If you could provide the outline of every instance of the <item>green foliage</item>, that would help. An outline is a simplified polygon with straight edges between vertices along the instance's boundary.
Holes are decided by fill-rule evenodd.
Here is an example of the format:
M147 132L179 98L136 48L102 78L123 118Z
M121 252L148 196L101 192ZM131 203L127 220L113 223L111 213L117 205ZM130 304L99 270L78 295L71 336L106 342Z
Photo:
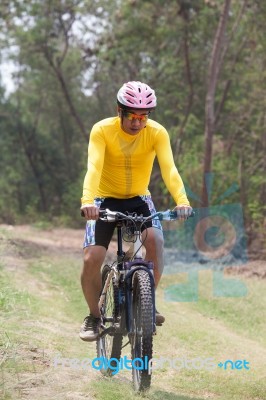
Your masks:
M122 83L128 80L144 80L156 89L159 106L152 116L168 129L178 169L187 185L200 196L203 179L202 172L204 150L205 104L208 70L214 38L224 0L177 1L171 0L166 4L160 0L94 1L56 0L49 2L27 0L22 2L5 2L0 5L0 19L2 30L0 45L4 55L16 64L14 76L15 92L6 97L0 86L0 146L1 150L0 207L1 221L13 223L23 218L33 220L42 214L48 219L59 217L63 221L73 221L77 217L86 165L88 135L94 122L116 113L115 95ZM213 152L213 171L220 182L214 189L214 199L236 181L240 189L228 201L240 201L244 207L247 224L262 229L264 222L262 215L266 198L265 165L266 142L265 137L265 26L266 8L264 2L246 2L232 2L221 60L222 68L219 76L215 101L216 119ZM150 185L157 207L169 206L171 199L160 177L159 168L156 163Z

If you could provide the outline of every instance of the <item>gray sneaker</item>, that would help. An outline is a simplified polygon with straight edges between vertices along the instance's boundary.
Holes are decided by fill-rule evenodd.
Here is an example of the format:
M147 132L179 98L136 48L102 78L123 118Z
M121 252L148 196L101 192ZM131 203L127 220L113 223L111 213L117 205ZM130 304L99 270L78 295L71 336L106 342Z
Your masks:
M156 308L155 310L156 324L156 326L160 326L164 323L165 319L165 317L158 312Z
M100 318L97 318L90 314L89 316L85 317L85 318L81 327L79 335L80 338L85 341L96 341L98 337L99 333L100 322Z

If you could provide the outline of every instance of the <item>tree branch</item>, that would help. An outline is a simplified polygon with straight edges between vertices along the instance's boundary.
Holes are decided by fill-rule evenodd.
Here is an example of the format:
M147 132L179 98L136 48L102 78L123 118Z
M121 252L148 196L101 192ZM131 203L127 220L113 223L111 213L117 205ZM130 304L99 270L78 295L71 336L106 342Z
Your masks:
M247 4L247 0L244 0L244 1L234 24L229 38L226 42L223 49L221 53L220 62L221 63L223 63L225 57L229 48L230 43L233 41L235 35L240 23L245 10Z
M226 100L227 96L231 86L232 80L233 79L229 79L226 83L224 89L222 97L217 108L215 112L215 127L218 124L220 115L223 109L224 104ZM246 44L247 40L247 38L244 38L238 51L237 51L233 60L229 75L231 75L234 71L236 65L239 60L239 58Z
M70 95L63 75L61 70L58 65L56 67L49 53L47 46L46 45L43 49L45 57L48 63L54 72L60 84L63 93L70 110L72 116L75 120L78 126L83 137L87 142L88 139L88 135L84 125L75 108Z

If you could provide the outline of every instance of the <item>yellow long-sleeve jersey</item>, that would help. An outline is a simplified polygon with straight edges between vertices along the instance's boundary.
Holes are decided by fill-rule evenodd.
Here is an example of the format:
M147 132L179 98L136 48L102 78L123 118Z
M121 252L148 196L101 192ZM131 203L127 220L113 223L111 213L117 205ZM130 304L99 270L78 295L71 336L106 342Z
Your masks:
M119 117L113 117L102 120L94 125L91 132L88 150L88 169L84 180L83 195L81 200L82 204L92 204L95 197L112 197L122 199L129 198L140 195L150 195L148 187L155 157L157 156L163 179L176 204L189 205L182 180L175 166L168 133L163 126L151 119L148 120L145 128L135 135L131 135L126 133L122 130Z

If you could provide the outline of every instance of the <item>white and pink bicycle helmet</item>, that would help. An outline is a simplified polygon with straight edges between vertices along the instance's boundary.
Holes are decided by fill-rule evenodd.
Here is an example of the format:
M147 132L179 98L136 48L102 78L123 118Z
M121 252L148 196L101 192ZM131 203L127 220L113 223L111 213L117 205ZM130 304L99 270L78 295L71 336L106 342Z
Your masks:
M131 108L139 109L143 109L150 110L155 108L157 104L157 101L154 90L152 89L146 84L139 81L131 81L124 84L119 90L117 94L117 101L119 106L124 109L133 109Z

